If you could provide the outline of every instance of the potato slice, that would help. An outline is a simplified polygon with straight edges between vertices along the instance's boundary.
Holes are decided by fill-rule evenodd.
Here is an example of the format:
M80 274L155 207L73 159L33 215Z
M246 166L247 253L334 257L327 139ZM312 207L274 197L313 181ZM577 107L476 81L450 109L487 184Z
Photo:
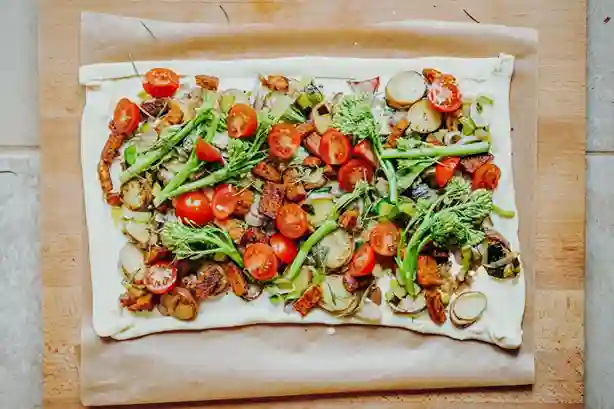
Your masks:
M123 204L131 210L136 211L145 209L152 201L152 189L147 179L135 178L124 184L121 189L122 200Z
M343 276L339 275L328 275L320 285L322 292L322 300L319 305L323 309L329 312L338 313L342 313L356 306L354 305L359 302L359 296L348 292L343 284Z
M311 114L311 118L315 126L317 132L321 135L325 132L331 127L332 123L332 118L331 111L332 109L330 105L324 102L316 105L312 108Z
M468 327L480 319L487 307L487 298L482 292L476 291L467 291L457 296L452 303L450 308L451 312L450 316L452 321L455 326L463 328Z
M391 108L398 109L406 109L421 99L425 94L427 85L421 73L414 71L403 71L393 76L388 82L385 90L386 102Z
M345 229L338 229L333 232L322 239L318 245L318 250L322 251L326 256L324 261L326 268L331 270L338 269L349 262L352 256L354 247L353 239Z
M441 126L442 120L442 114L433 108L428 100L423 99L412 105L408 112L407 117L409 124L409 129L416 132L424 134L430 133L436 131Z
M145 261L143 253L132 243L126 243L120 251L119 256L119 260L123 271L128 278L132 279L136 278L140 275L144 274L145 268Z

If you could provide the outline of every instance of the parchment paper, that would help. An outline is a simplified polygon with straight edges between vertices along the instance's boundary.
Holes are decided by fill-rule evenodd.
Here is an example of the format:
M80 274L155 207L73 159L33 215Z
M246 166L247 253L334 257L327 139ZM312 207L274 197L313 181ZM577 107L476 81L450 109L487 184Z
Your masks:
M393 328L338 326L334 335L329 335L325 326L258 326L197 332L167 333L121 342L100 339L94 332L91 323L91 291L89 271L84 271L84 297L81 358L81 398L85 405L97 405L203 400L392 389L412 389L531 384L534 379L532 308L534 221L534 177L536 170L537 128L537 78L536 33L532 30L472 24L429 22L401 22L376 24L363 27L329 29L302 27L289 29L263 26L221 26L144 21L156 37L155 42L139 20L85 12L82 18L81 64L126 61L128 54L135 60L207 58L275 57L303 55L373 57L410 57L433 56L485 57L506 53L516 56L515 74L512 82L511 103L514 173L520 219L520 240L528 288L522 349L511 354L491 345L475 342L460 342L437 336L427 336Z

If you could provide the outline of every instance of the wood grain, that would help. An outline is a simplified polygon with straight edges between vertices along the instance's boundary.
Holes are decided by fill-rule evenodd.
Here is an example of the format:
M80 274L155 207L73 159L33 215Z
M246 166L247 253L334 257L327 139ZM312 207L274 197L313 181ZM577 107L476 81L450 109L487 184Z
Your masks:
M299 15L313 15L316 22L319 12L348 23L424 18L429 19L468 21L464 9L481 22L534 27L540 29L540 104L538 184L536 290L535 301L537 380L533 389L496 389L491 392L453 391L434 393L395 393L295 398L288 400L262 400L250 403L223 403L205 405L211 408L336 408L433 409L453 407L460 409L580 409L583 401L583 311L585 184L585 7L585 0L500 0L494 1L462 0L406 1L388 0L235 1L230 2L155 0L107 0L41 0L39 70L42 164L41 218L42 262L45 286L44 296L45 340L44 360L45 402L46 409L72 409L81 407L78 398L78 355L80 334L81 272L88 265L81 247L84 242L82 195L79 158L79 118L84 96L77 82L80 11L87 10L162 19L223 23L227 20L218 5L223 4L232 24L287 21ZM191 408L203 406L193 405L160 405L164 408Z

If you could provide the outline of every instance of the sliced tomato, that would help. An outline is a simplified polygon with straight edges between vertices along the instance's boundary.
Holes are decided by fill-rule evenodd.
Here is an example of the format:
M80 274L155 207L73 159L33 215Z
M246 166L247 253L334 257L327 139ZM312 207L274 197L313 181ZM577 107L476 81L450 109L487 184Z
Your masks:
M492 163L488 163L479 167L475 172L473 176L472 183L472 188L475 189L480 189L480 188L492 190L496 189L498 185L501 174L501 171L498 166Z
M182 220L200 226L207 224L212 221L214 217L212 211L210 202L206 194L200 191L194 191L178 196L175 200L175 209L177 217Z
M144 283L148 291L154 294L164 294L170 292L175 287L177 280L177 268L171 263L167 261L159 261L148 268L144 279Z
M371 143L367 140L363 140L353 147L353 156L363 159L368 162L371 166L376 167L378 166L378 162L372 147Z
M349 192L353 191L354 188L358 181L363 180L371 182L373 178L373 168L369 163L361 159L352 159L341 167L338 174L339 185L344 191Z
M399 228L393 223L388 221L386 222L381 222L374 226L369 235L369 243L377 254L384 256L391 256L396 255L401 234Z
M350 141L344 134L335 129L330 128L322 135L319 148L320 157L329 165L342 165L350 159L352 148Z
M293 203L289 203L282 206L277 213L276 222L279 232L289 239L298 239L306 233L308 226L307 216L304 210L297 204Z
M301 136L295 125L289 124L276 124L271 129L268 135L268 141L271 155L283 160L287 160L292 158L301 144Z
M156 98L166 98L174 95L179 87L179 76L172 70L165 68L154 68L146 73L143 82L143 89L150 95Z
M448 157L443 159L438 163L435 168L435 179L439 187L445 187L449 181L452 177L460 162L460 157Z
M140 111L138 106L126 98L121 98L118 102L115 108L113 118L113 124L116 131L122 134L129 134L135 131L139 125L140 117Z
M427 95L428 99L433 107L437 110L444 113L456 111L461 107L462 103L460 92L454 78L454 77L444 74L436 79L430 86Z
M243 255L244 267L254 279L261 281L262 280L270 280L277 274L278 262L273 250L269 245L261 243L256 243L248 245Z
M227 131L229 136L235 138L247 138L253 136L256 132L258 125L257 113L253 108L246 104L242 103L234 104L228 113L227 122Z
M275 233L270 239L270 245L273 251L278 258L284 263L289 264L293 261L297 254L298 250L294 240L290 239L279 233Z
M220 152L217 148L205 141L201 138L198 138L196 149L196 154L201 161L210 162L214 162L223 161L222 156Z
M216 188L212 203L212 209L214 217L221 220L229 218L236 208L237 207L239 198L237 189L233 186L228 184L224 184Z
M351 261L348 272L351 275L355 277L365 276L371 274L374 268L376 260L375 253L373 249L368 243L364 243L354 254Z

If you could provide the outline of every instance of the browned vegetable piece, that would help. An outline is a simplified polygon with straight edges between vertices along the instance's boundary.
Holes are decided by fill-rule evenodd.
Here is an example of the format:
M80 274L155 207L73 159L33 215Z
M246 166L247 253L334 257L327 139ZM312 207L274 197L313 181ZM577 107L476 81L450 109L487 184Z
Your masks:
M315 156L320 157L319 147L320 149L321 136L314 131L303 138L303 144L305 148L310 154Z
M426 301L426 305L429 316L434 323L441 325L446 321L445 307L442 300L440 292L434 289L425 289L424 293Z
M306 122L298 125L297 125L296 129L299 134L301 138L301 140L307 136L308 135L316 131L315 125L311 122Z
M324 168L324 176L332 180L337 178L337 170L333 167L332 166L327 164Z
M131 180L130 180L121 186L121 198L124 205L131 210L136 211L144 210L149 205L153 199L152 189L150 184L145 178L136 178Z
M359 212L354 209L347 210L340 216L339 223L344 229L351 232L356 228Z
M440 146L444 144L435 136L431 133L432 134L428 134L425 139L425 142L430 144Z
M261 199L259 203L259 212L262 214L267 216L272 219L275 219L278 211L281 206L282 205L285 193L285 185L267 182L264 187Z
M343 276L342 283L345 288L348 292L353 294L357 291L368 287L372 281L372 277L368 276L364 277L356 277L352 276L348 271Z
M286 186L286 198L290 201L295 202L299 202L305 199L307 193L303 184L299 182Z
M168 111L168 101L164 99L158 98L157 99L153 99L142 102L140 106L141 108L141 120L146 119L150 117L156 118L164 114Z
M262 85L268 88L273 91L287 92L289 88L289 80L285 77L281 75L270 75L267 77L260 77Z
M240 297L244 296L247 292L248 288L248 285L246 280L240 269L232 262L224 263L224 270L231 287L234 294Z
M170 250L165 247L161 246L151 246L147 251L145 255L145 265L151 265L161 260L168 258L171 254Z
M171 294L179 296L179 302L176 304L175 309L172 314L175 318L182 320L192 320L196 317L199 310L199 305L189 290L181 287L175 287L171 292Z
M153 294L148 293L135 299L134 302L127 306L128 310L132 312L145 311L150 311L154 308L153 301Z
M375 304L377 305L381 305L382 299L382 292L379 286L374 286L370 292L368 296L371 301Z
M254 194L250 189L245 189L239 193L238 197L237 206L234 212L234 214L238 216L243 217L247 215L254 200Z
M293 202L298 202L304 200L306 196L306 192L305 187L299 180L299 173L297 169L293 167L286 169L283 175L283 181L286 187L286 198Z
M405 118L402 118L397 124L393 126L391 132L388 137L384 145L385 148L396 148L397 142L404 134L409 125L409 121Z
M169 110L164 117L164 119L168 124L173 125L181 124L183 119L183 111L178 103L172 100L169 100Z
M482 154L467 156L461 158L460 163L464 170L468 173L472 174L480 167L485 164L490 162L494 159L493 155L489 153L484 153L486 154Z
M194 288L194 294L198 300L203 300L209 297L220 294L227 290L228 286L228 281L224 270L220 264L214 263L206 263L197 271L198 282Z
M303 164L306 166L310 167L314 167L316 168L322 165L322 161L319 157L315 156L309 156L304 159Z
M418 258L417 273L417 277L416 281L422 288L429 287L438 286L442 284L442 281L438 270L437 263L434 257L425 255L420 255Z
M171 316L174 312L177 305L179 303L180 295L167 293L160 297L160 304L158 304L158 310L162 315L167 316Z
M265 162L261 162L257 164L252 168L252 173L257 176L268 181L273 182L277 182L275 183L281 182L281 175L279 171L272 165Z
M246 247L250 244L258 243L269 244L269 236L265 233L263 229L256 227L249 227L246 231L241 241L242 246Z
M228 218L230 219L223 220L215 219L214 222L218 227L226 231L235 243L240 243L243 236L246 230L245 223L238 219Z
M109 169L113 160L117 155L120 148L128 136L127 134L120 134L116 132L115 127L111 121L109 127L111 132L102 150L98 166L98 175L102 190L107 204L113 206L117 206L121 205L121 197L119 193L113 191L113 186Z
M196 85L204 89L213 91L217 91L219 86L219 78L214 76L204 75L196 75L195 78Z
M302 317L306 316L322 299L322 291L318 285L312 285L306 289L300 298L294 302L293 307Z

